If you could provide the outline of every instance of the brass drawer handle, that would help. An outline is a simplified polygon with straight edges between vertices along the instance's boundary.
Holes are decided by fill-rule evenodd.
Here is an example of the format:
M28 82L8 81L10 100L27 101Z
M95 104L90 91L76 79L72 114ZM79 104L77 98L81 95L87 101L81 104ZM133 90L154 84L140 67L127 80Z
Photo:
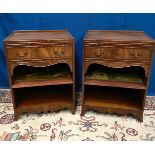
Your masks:
M60 51L54 50L54 54L57 56L62 56L64 53L64 51Z
M98 51L94 51L95 56L98 57L104 56L105 52L104 53L104 49Z
M130 51L130 55L134 58L141 58L142 56L142 51L137 50L139 51L135 50L131 52Z
M26 57L28 54L28 52L22 52L20 53L20 52L15 54L19 57Z

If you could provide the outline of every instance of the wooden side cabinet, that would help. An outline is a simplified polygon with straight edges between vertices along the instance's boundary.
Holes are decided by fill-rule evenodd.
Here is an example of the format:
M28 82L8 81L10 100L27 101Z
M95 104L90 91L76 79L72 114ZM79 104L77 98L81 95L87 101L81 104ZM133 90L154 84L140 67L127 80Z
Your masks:
M12 98L13 99L14 111L15 120L17 120L19 115L24 112L38 113L40 112L57 111L66 108L70 109L73 114L75 113L75 63L74 44L74 40L70 33L66 30L50 30L48 31L16 31L9 35L4 41L5 50L8 68Z
M84 115L87 110L93 110L106 113L127 114L132 114L138 117L139 121L143 121L143 113L145 102L146 95L149 81L151 68L152 65L153 53L155 46L155 41L143 32L141 31L106 31L98 30L100 31L93 30L95 31L87 31L84 41L83 64L83 80L82 85L83 101L81 115Z

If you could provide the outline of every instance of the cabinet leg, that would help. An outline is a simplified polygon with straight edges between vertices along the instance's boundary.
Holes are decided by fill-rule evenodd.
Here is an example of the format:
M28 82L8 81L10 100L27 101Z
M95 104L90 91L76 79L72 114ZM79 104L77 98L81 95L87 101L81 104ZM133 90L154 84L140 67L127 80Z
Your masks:
M16 115L14 115L14 121L18 121L18 116Z
M16 112L14 115L14 121L18 121L19 113Z
M76 109L74 105L72 108L71 106L71 112L74 116L76 112Z
M137 116L139 121L142 122L143 122L143 113L138 113Z
M87 109L87 107L86 109L83 105L82 107L81 114L79 115L84 116L85 112L86 114Z

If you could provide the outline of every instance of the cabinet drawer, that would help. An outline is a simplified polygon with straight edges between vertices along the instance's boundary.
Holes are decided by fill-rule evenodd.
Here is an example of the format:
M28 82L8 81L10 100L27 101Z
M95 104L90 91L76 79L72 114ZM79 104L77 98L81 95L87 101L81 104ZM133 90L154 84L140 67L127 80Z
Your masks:
M71 58L72 56L72 47L48 47L46 48L12 48L11 50L11 48L7 50L8 59L11 60L22 60L35 59L58 58Z
M86 47L85 50L85 57L88 58L93 58L110 59L122 59L131 60L129 59L134 60L150 60L151 58L151 51L146 49L124 49L108 48L101 48L93 47L95 48L91 47Z

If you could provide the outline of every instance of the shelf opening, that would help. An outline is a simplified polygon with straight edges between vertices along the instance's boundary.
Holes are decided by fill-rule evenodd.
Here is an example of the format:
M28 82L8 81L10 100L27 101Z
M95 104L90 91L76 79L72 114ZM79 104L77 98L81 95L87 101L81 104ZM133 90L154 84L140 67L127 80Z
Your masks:
M33 112L34 109L47 107L67 107L67 105L73 104L73 86L69 84L64 84L66 85L60 85L48 86L40 87L42 86L34 87L13 89L14 96L16 104L15 110L24 111L31 110L31 108Z
M27 87L39 86L57 84L68 84L72 83L72 72L71 72L69 67L68 64L62 63L58 63L60 64L55 64L50 66L42 67L37 67L22 65L16 66L14 70L12 79L13 83L12 87L14 88Z
M85 104L86 105L94 107L101 107L110 108L121 109L138 110L142 110L143 104L143 99L145 91L143 90L132 89L124 88L109 87L97 86L85 86L84 100Z
M97 85L97 83L100 85L111 86L113 85L117 87L122 86L130 88L136 88L136 87L140 89L145 89L146 85L146 80L145 71L142 67L138 66L134 66L121 68L113 68L98 64L91 64L88 68L88 69L85 75L85 79L86 83L84 84L93 84L93 83Z

